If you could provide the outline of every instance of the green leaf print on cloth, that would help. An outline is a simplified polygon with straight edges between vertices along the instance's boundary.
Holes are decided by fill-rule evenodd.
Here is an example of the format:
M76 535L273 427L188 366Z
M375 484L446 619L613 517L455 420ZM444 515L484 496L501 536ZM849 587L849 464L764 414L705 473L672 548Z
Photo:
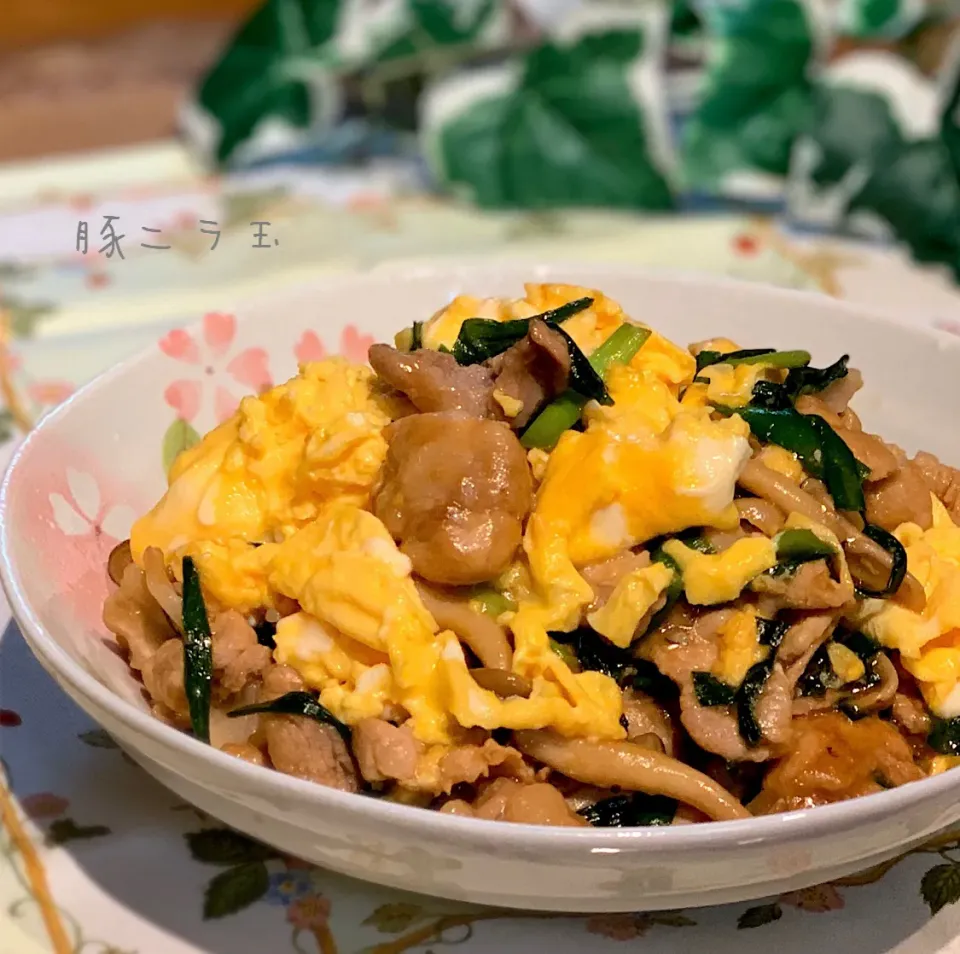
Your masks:
M841 0L835 14L837 32L845 36L861 38L899 38L909 33L928 13L928 0Z
M344 14L338 27L337 44L340 57L356 65L365 66L404 57L414 57L446 46L468 44L486 46L495 41L504 41L507 37L507 19L504 0L381 0L344 0Z
M807 71L813 52L813 36L807 6L798 0L703 0L697 5L712 36L701 101L691 116L682 137L682 162L686 183L698 190L750 198L770 190L770 177L781 177L788 171L790 152L795 139L808 123L811 101Z
M427 91L423 112L425 151L441 183L465 194L483 207L615 206L662 210L671 208L674 200L663 169L663 136L656 113L659 98L656 72L662 19L647 18L634 24L606 25L566 42L548 42L527 54L519 63L511 62L450 77Z
M241 144L249 142L255 134L274 147L295 136L295 130L330 123L338 111L338 91L331 71L329 42L335 33L340 5L339 0L268 0L239 31L217 63L204 78L198 93L199 110L189 111L185 121L187 128L220 163L230 159Z
M269 887L269 873L263 861L255 861L237 865L226 869L211 880L206 887L204 898L203 914L204 920L220 918L247 908L266 894Z
M413 116L424 72L455 65L456 59L510 41L510 22L504 0L268 0L241 29L202 81L195 101L183 111L182 122L187 135L199 149L219 163L241 162L294 148L332 130L349 117L376 115L388 105L390 112ZM406 100L403 110L383 101L398 94ZM435 63L437 51L450 48L457 52ZM399 90L386 90L387 83L399 84Z
M929 907L932 915L936 913L948 904L956 903L960 898L960 865L953 863L946 863L934 867L927 871L922 879L920 891L923 899Z
M880 50L859 50L849 53L824 70L816 85L811 132L796 144L787 204L793 221L878 238L889 238L905 242L919 261L945 263L960 277L960 183L952 160L946 128L941 137L941 99L935 84L907 61Z

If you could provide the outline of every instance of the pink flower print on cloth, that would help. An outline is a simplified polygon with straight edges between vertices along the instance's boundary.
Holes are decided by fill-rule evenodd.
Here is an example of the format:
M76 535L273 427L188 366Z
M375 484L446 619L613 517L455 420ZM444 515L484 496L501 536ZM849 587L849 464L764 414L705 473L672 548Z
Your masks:
M164 400L184 420L193 421L200 412L208 379L213 389L214 418L221 423L234 413L241 397L221 382L223 373L249 391L260 393L272 386L267 351L262 348L247 348L230 357L229 353L236 333L236 317L229 313L211 312L204 316L201 329L202 341L198 341L185 329L174 329L158 342L161 349L169 357L192 367L191 377L174 380L164 391Z

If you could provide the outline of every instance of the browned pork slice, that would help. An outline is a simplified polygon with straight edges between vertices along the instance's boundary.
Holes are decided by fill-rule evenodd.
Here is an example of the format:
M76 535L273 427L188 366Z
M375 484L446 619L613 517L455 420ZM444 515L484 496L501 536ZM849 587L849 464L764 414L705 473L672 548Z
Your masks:
M286 774L349 792L358 792L359 785L353 761L345 743L335 728L301 716L266 714L260 717L268 755L274 768ZM292 691L302 691L305 687L298 673L292 667L273 665L264 670L260 697L261 701L268 701Z
M378 783L389 781L412 782L416 775L419 758L424 747L416 741L409 726L395 726L384 720L376 718L365 718L352 729L353 751L362 776L369 782Z
M488 364L495 376L494 387L496 391L521 403L521 409L518 414L509 417L511 425L516 429L524 428L540 406L566 390L571 366L569 351L563 336L540 319L532 319L525 338L502 354L490 360Z
M772 753L768 746L748 747L740 735L736 707L732 705L716 706L701 706L693 686L693 672L709 672L719 655L718 634L721 628L733 615L734 610L722 609L694 616L678 607L659 629L646 639L644 653L662 673L672 679L680 688L681 722L693 741L706 751L719 755L728 761L767 761Z
M806 609L838 608L853 600L855 595L852 581L842 582L835 580L825 561L819 560L803 564L793 573L781 575L762 574L751 583L751 590L772 599L774 609Z
M916 455L914 461L920 471L928 491L933 493L944 505L955 521L960 520L960 469L943 464L933 454L922 452Z
M211 641L214 684L221 697L238 693L258 679L265 668L271 663L272 653L268 647L259 644L254 629L241 614L234 610L227 610L217 615L211 623Z
M927 530L932 524L932 510L929 487L925 479L923 470L916 462L908 461L901 465L897 471L879 482L867 484L865 488L866 508L865 515L868 522L892 531L905 522L914 523Z
M789 751L765 777L761 793L749 806L755 814L794 810L845 800L922 778L923 774L914 761L910 746L893 725L873 716L854 722L839 711L819 713L793 720L794 738Z
M369 362L380 378L407 397L418 411L425 413L457 411L473 417L496 418L501 416L500 408L492 398L494 373L483 365L462 366L449 354L428 349L407 353L385 344L374 344L368 351Z
M527 784L508 778L498 778L488 785L471 807L474 817L519 823L573 827L585 827L588 823L570 809L560 791L548 783ZM466 814L461 805L459 814Z
M580 570L581 574L593 590L594 598L588 610L593 611L605 604L622 578L628 574L648 566L650 562L649 554L645 551L635 552L628 549L605 560L583 566Z

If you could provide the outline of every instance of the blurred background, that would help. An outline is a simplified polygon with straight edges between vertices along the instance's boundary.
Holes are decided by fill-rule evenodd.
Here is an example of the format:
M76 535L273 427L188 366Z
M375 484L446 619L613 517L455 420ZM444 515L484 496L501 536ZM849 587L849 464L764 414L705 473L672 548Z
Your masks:
M250 13L259 0L34 0L4 0L0 17L0 161L120 145L167 137L174 132L176 109L240 21Z
M236 310L249 296L333 272L477 255L606 261L716 273L835 295L960 333L960 0L139 0L0 0L0 397L0 436L21 430L101 368L207 311ZM270 222L266 244L254 244L257 221Z

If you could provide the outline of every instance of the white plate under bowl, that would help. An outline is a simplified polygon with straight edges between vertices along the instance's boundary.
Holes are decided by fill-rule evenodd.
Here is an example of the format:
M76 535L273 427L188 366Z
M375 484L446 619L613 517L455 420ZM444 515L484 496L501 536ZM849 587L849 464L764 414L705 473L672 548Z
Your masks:
M867 381L856 405L867 425L912 451L924 447L955 463L960 457L960 342L889 323L831 299L711 279L646 273L632 268L566 265L527 266L487 264L321 280L243 307L234 335L229 319L217 316L104 374L45 419L23 444L3 483L0 575L15 615L36 657L71 697L109 731L149 773L209 814L287 852L348 875L409 890L480 903L534 909L592 912L674 908L754 899L842 876L905 850L960 818L960 774L956 770L893 790L824 808L735 822L632 830L555 829L458 818L339 792L245 764L152 719L137 683L110 647L98 615L107 587L103 563L117 536L165 490L160 443L174 419L169 401L183 408L184 380L201 381L201 405L188 407L201 431L213 425L217 394L241 391L233 379L268 370L275 382L295 373L295 353L317 352L320 339L329 351L363 352L365 334L389 340L396 329L429 315L455 294L517 295L524 281L570 281L601 289L622 302L628 312L681 343L723 334L751 347L808 348L819 364L849 352Z

